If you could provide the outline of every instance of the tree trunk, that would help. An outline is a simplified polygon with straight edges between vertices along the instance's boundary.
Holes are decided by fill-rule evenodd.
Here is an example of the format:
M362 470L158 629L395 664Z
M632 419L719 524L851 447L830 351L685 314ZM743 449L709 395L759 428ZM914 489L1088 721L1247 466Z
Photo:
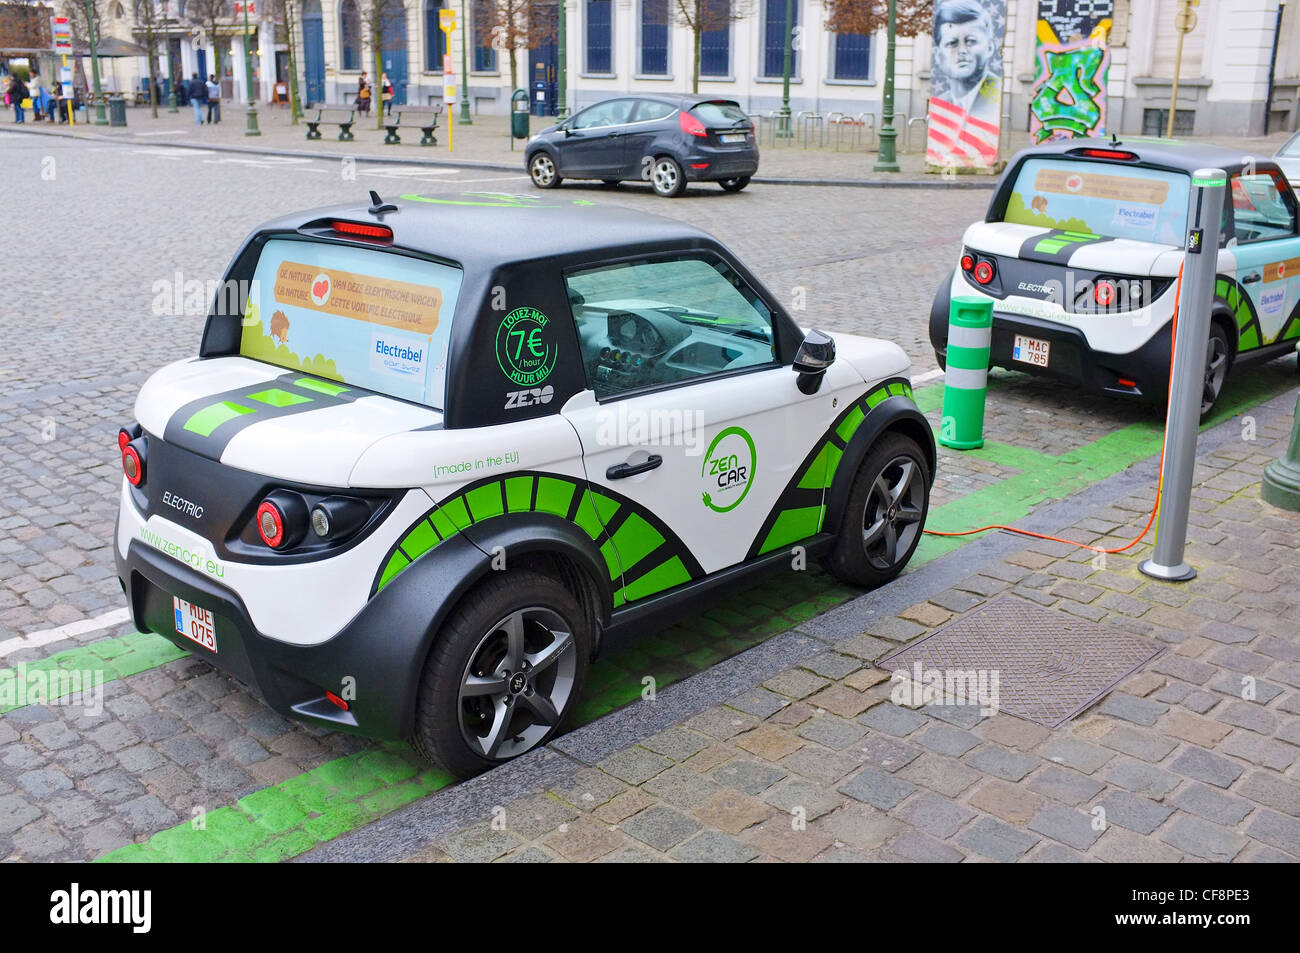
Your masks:
M158 119L156 85L156 59L154 39L151 22L147 23L147 39L149 58L149 90L152 118Z
M517 78L517 54L516 47L512 44L509 50L511 85L511 90L518 89Z
M693 29L693 62L692 93L698 95L699 89L702 31L698 17ZM699 6L697 3L697 11Z
M374 32L376 38L373 42L373 48L375 67L375 80L372 86L370 101L377 117L376 129L382 129L384 113L383 95L383 64L382 41L382 30L377 28Z

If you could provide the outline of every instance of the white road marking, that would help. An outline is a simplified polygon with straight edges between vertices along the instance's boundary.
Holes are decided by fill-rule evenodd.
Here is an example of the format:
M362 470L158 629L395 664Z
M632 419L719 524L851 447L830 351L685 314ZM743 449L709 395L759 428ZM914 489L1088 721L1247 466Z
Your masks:
M157 136L186 135L191 134L185 130L164 130L162 131L140 132L131 133L131 135L140 137Z
M38 647L65 639L121 624L130 620L129 609L119 608L92 618L77 621L55 628L36 632L0 641L0 657L25 649Z
M417 177L459 174L461 170L452 168L409 167L390 168L367 170L362 170L360 174L379 177L395 178L408 176Z

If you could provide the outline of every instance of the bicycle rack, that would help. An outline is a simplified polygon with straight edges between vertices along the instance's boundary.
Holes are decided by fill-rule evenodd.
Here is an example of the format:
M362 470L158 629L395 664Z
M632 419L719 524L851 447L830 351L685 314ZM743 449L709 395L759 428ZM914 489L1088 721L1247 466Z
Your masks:
M824 145L824 136L825 128L824 117L820 114L813 110L802 110L796 116L797 127L801 128L803 148L807 150L809 126L816 123L819 148Z
M876 147L877 132L874 113L864 112L857 114L856 119L860 130L864 137L869 131L870 137L867 152ZM861 140L859 140L858 148L861 148Z
M928 121L926 116L918 116L907 121L906 128L906 145L905 152L911 152L912 130L914 125L918 123L926 127L928 136Z

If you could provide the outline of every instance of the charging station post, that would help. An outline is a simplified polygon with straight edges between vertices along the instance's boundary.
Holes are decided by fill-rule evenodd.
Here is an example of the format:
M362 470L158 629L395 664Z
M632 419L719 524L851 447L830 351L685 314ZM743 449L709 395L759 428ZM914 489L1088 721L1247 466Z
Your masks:
M1192 190L1189 199L1188 224L1170 383L1162 484L1159 492L1156 540L1153 555L1138 566L1143 574L1168 581L1188 581L1196 576L1196 571L1184 561L1184 554L1202 397L1204 388L1209 330L1227 173L1220 169L1199 169L1192 175Z

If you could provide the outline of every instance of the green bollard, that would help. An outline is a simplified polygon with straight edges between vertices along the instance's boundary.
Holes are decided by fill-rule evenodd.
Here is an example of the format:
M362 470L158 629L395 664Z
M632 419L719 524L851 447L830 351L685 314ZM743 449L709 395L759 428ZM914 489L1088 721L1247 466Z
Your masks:
M1267 465L1264 470L1261 486L1261 496L1264 501L1280 508L1300 512L1300 397L1298 397L1296 411L1288 451L1286 455Z
M953 297L950 304L949 333L947 345L945 386L940 432L937 443L950 448L962 450L976 449L984 446L983 429L992 328L992 301L984 298Z

